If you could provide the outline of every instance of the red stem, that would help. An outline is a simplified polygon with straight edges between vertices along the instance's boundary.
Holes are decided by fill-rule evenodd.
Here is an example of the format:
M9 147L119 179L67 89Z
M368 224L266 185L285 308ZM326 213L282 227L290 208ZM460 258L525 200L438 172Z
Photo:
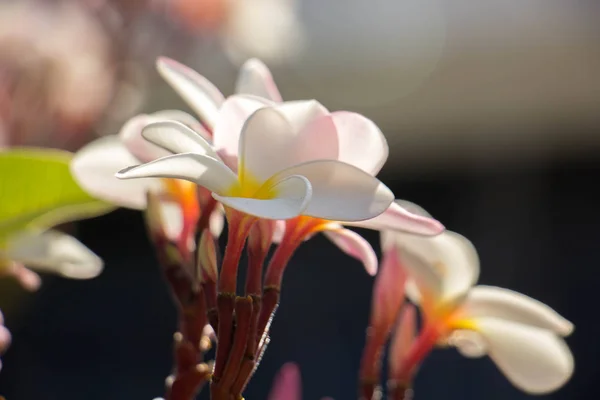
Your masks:
M359 380L360 384L359 392L361 400L371 400L377 391L380 383L381 365L381 357L386 343L387 335L374 327L368 327L366 341L361 362L361 368Z

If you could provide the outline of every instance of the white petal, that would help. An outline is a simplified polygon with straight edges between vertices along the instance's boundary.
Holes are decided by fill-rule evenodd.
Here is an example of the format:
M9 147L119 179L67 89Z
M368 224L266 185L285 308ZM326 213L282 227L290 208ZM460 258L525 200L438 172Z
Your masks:
M178 240L183 228L183 214L180 205L174 202L168 201L161 201L160 204L160 209L162 220L164 230L166 235L170 240L174 241Z
M202 186L215 193L225 193L233 188L238 184L236 175L221 162L211 157L190 153L183 153L161 158L152 162L127 168L120 171L115 176L120 179L129 179L153 177L157 177L183 179L194 182Z
M179 110L162 110L157 112L150 114L151 117L156 118L162 120L173 120L184 124L193 130L204 138L205 140L210 141L212 140L212 136L211 132L207 131L198 120L191 115L183 111Z
M219 158L210 144L196 132L180 122L174 121L160 121L145 126L142 131L143 138L162 148L174 154L183 153L194 153L208 156L218 160Z
M127 121L121 129L118 136L124 144L129 152L138 160L142 162L148 162L171 154L170 152L162 148L158 147L144 139L141 134L143 128L150 123L159 121L162 117L154 117L149 115L143 114L134 117Z
M371 245L361 236L357 233L351 230L345 229L340 226L340 228L324 230L323 233L339 247L343 251L347 254L361 261L366 270L369 275L373 276L377 273L378 263L377 257Z
M371 219L350 224L355 226L382 231L390 230L398 231L427 236L431 236L439 234L445 230L444 226L437 220L412 213L402 207L394 201L383 213L376 217Z
M297 101L291 101L278 104L275 108L284 115L293 128L294 133L298 133L312 121L319 118L324 117L329 115L328 110L316 100L301 100Z
M242 181L247 173L260 182L285 169L304 162L316 160L328 159L335 160L337 156L337 136L334 125L329 118L323 117L310 122L303 131L296 132L287 118L279 109L266 107L258 110L246 121L240 138L239 149L240 155L238 169Z
M551 330L560 335L567 336L571 334L574 328L573 324L561 316L550 307L534 299L522 294L506 289L479 285L470 290L463 304L462 309L465 314L472 318L483 317L494 317L513 321Z
M333 160L321 160L304 163L287 169L276 175L280 180L282 176L295 175L305 176L310 181L313 191L312 200L303 214L309 216L336 221L358 221L372 218L382 213L391 204L394 196L390 189L376 178L353 166Z
M114 177L115 173L122 169L140 163L129 152L117 136L107 136L91 142L76 153L70 164L71 173L82 188L95 197L120 206L137 209L143 209L146 205L146 194L148 190L159 190L163 187L159 179L140 179L133 182L124 182Z
M330 114L336 126L339 140L339 160L356 166L373 175L377 175L387 160L389 152L388 144L383 134L373 121L359 114L345 111L340 111Z
M157 61L157 68L159 73L210 128L213 128L219 112L219 108L223 102L224 98L220 91L208 80L204 77L188 67L173 60L161 56Z
M219 205L212 213L209 219L209 227L211 232L214 237L218 238L221 234L224 228L224 213L222 207Z
M232 197L227 197L216 195L212 195L215 199L226 205L248 214L267 219L280 220L293 218L301 214L305 209L311 198L311 186L308 180L301 176L289 176L276 182L271 188L278 193L277 197L273 199L264 200L248 198Z
M462 329L453 331L448 339L449 344L457 348L460 354L468 358L479 358L485 356L488 351L488 346L484 338L479 332L468 330L463 330Z
M277 244L280 243L283 239L285 233L286 227L286 221L278 220L279 221L275 221L273 233L273 239L272 237L273 242Z
M231 157L237 157L241 132L245 122L254 112L261 108L273 105L275 104L260 97L244 95L236 95L228 98L222 105L219 112L218 118L213 131L213 145L219 153L223 153Z
M102 271L103 263L101 259L75 238L58 231L52 230L46 232L36 233L28 232L11 239L7 251L8 255L14 260L41 271L53 272L69 278L80 279L89 279L95 277Z
M401 233L388 231L381 234L383 238L382 242L388 244L393 243L399 251L400 258L410 277L415 280L420 289L440 300L452 300L465 294L477 280L479 275L479 260L477 252L470 241L458 233L447 231L435 237L424 237Z
M544 394L556 390L565 384L571 377L574 367L573 357L566 343L551 331L514 322L491 318L485 318L477 321L477 328L488 343L489 355L504 374L516 387L530 394Z
M240 69L236 85L236 94L249 94L269 99L276 102L281 102L282 100L281 96L270 71L264 63L254 57L245 62Z

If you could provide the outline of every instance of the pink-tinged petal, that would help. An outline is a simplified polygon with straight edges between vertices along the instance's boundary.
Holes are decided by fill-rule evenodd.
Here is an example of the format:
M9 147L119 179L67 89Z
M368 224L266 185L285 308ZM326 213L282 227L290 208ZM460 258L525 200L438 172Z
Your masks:
M426 236L432 236L437 235L444 231L445 227L437 220L409 212L398 204L394 202L381 214L371 219L349 224L352 225L374 230L385 231L387 230L404 232Z
M574 361L573 356L564 340L552 331L496 318L483 318L476 321L476 329L484 338L487 343L489 355L503 373L514 386L530 394L544 394L552 392L563 386L571 378L574 368Z
M334 160L319 160L305 163L289 168L276 175L278 179L291 175L300 175L308 178L312 186L313 192L313 197L303 215L335 221L358 221L373 218L386 210L393 200L394 196L390 189L377 179L354 166Z
M287 363L281 368L276 377L271 391L268 398L270 400L302 400L301 385L301 378L300 371L297 365L293 363Z
M162 57L157 60L157 68L159 73L194 111L209 128L214 128L219 111L219 108L224 101L224 97L220 91L207 79L190 68L186 66L168 58Z
M240 136L239 149L240 159L239 157L238 171L243 183L246 173L262 182L279 172L285 169L304 162L323 159L335 160L337 155L337 137L334 126L329 118L325 117L310 121L303 132L296 132L290 121L279 109L267 107L258 110L248 118Z
M338 225L336 228L324 230L323 233L332 241L344 252L362 262L365 269L369 275L373 276L377 273L378 263L377 257L371 245L361 236L357 233L351 230L345 229Z
M312 191L310 183L307 179L301 176L289 176L276 181L264 190L275 192L278 195L274 198L264 200L260 199L222 196L213 193L214 198L225 205L231 207L248 214L261 218L276 220L281 220L293 218L303 213L311 199Z
M338 111L331 114L332 119L336 126L339 140L339 160L356 166L373 175L377 175L387 160L389 152L388 144L383 134L373 121L359 114L345 111Z
M478 285L470 290L461 307L462 312L469 318L492 317L503 319L551 330L562 336L568 336L574 331L574 325L544 303L517 292L503 288Z
M147 141L141 136L142 129L151 123L160 120L160 118L155 118L145 114L133 117L124 124L118 135L120 139L125 146L127 150L131 153L133 157L142 162L148 162L171 154L172 153Z
M116 174L116 177L120 179L133 179L153 177L171 178L182 179L194 182L202 186L215 193L225 193L238 186L237 176L221 162L213 158L207 156L191 153L183 153L161 158L152 162L123 169Z
M371 321L370 325L374 327L378 330L389 334L396 319L404 300L404 287L406 279L406 273L403 268L396 252L387 252L383 256L380 270L376 278L373 289L373 298L371 308Z
M144 139L165 150L172 154L185 153L189 152L208 156L216 159L220 159L217 154L209 143L201 136L193 130L182 123L175 121L161 121L146 125L142 130L142 135Z
M159 179L141 179L130 182L124 182L115 178L115 173L122 169L140 162L131 154L117 136L107 136L98 139L85 146L76 153L70 165L71 173L80 186L91 195L99 199L124 207L136 209L142 209L146 207L146 194L149 190L160 191L163 186Z
M240 70L236 84L236 94L249 94L265 98L277 102L281 102L282 98L274 81L271 73L267 66L261 61L255 58L245 61Z
M193 130L205 139L205 140L210 141L212 140L212 133L206 130L200 122L195 118L191 115L183 111L179 110L163 110L150 114L150 116L159 120L169 120L176 121L182 123L188 127Z
M255 111L261 108L275 105L269 100L254 96L242 95L230 96L222 105L213 131L213 145L218 152L230 157L237 159L241 131L246 121Z
M294 133L298 133L312 121L329 115L328 110L316 100L300 100L298 101L292 101L281 103L275 106L276 109L284 115L291 125Z
M416 307L410 303L406 303L403 308L397 321L395 333L391 341L389 356L390 376L393 378L400 378L400 375L403 368L403 363L414 340L416 335L417 318Z
M41 285L41 279L39 275L35 272L25 267L22 263L13 261L8 261L7 265L3 265L0 271L0 275L6 275L14 277L24 289L32 292L38 290Z

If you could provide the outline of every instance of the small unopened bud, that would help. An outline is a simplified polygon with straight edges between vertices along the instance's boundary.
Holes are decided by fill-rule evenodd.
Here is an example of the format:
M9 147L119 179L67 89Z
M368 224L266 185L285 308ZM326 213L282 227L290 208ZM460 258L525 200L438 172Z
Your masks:
M159 195L156 193L148 190L147 195L147 206L145 214L145 218L147 229L152 239L154 240L159 237L165 237L164 228L160 202Z
M198 276L202 277L203 281L209 280L216 283L218 275L215 240L209 229L204 229L202 233L198 248L197 269Z

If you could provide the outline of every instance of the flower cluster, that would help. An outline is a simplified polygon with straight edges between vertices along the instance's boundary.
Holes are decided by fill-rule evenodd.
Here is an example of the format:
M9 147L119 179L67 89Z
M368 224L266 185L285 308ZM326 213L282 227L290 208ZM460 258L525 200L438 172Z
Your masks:
M562 338L570 334L574 326L542 303L504 289L474 285L479 274L478 256L472 244L462 236L445 230L442 224L414 204L396 199L392 192L376 177L389 155L385 136L370 119L349 111L330 111L315 100L283 101L268 68L255 58L242 65L234 95L226 98L213 84L190 68L163 57L157 63L159 73L177 91L199 118L172 109L132 118L116 136L103 137L81 149L71 163L71 172L82 187L96 197L119 206L145 210L148 231L179 311L180 325L175 337L175 367L167 382L167 400L190 400L208 382L212 400L240 399L268 344L270 323L277 309L286 265L302 242L321 232L345 253L361 261L369 275L377 274L379 261L370 243L344 225L380 230L384 257L375 284L372 311L360 374L360 398L367 400L379 398L382 352L391 336L388 394L390 399L404 399L422 359L437 345L453 346L468 357L490 356L513 384L530 393L544 393L557 389L569 379L573 369L573 358ZM236 287L243 248L249 255L244 289ZM290 389L275 388L272 398L299 398L297 383ZM228 225L227 244L221 260L217 245L226 217ZM424 320L417 334L417 306ZM216 344L215 360L208 360L207 352ZM295 374L285 370L283 380ZM278 245L269 259L272 243Z

